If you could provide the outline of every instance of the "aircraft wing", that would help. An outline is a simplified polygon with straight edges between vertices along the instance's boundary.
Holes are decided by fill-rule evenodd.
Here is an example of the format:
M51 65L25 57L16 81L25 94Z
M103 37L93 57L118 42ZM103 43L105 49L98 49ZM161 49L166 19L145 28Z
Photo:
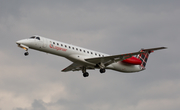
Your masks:
M77 71L82 70L82 69L84 65L82 65L75 63L73 63L67 67L66 68L62 70L62 72L75 71ZM94 69L96 68L92 67L87 66L86 69Z
M101 57L91 58L85 59L86 61L97 64L100 63L102 63L106 66L110 65L110 64L115 62L124 60L130 58L134 55L137 55L145 52L135 52L131 53L124 54L109 56Z

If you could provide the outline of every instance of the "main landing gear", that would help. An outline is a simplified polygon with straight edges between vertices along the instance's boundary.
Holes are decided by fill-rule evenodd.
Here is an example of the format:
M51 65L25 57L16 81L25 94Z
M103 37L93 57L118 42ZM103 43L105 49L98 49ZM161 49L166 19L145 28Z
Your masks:
M88 71L87 73L86 71L86 67L84 67L83 66L82 71L84 77L88 77L89 75Z
M106 71L103 67L101 70L100 68L100 73L105 73Z
M98 63L100 64L96 64L98 65L96 66L100 68L100 73L105 73L106 72L105 67L106 66L102 63Z
M88 77L89 75L90 74L86 71L86 67L84 67L83 66L82 71L84 77ZM100 73L105 73L106 71L106 69L105 68L101 68L100 71Z
M85 77L88 77L90 75L88 74L90 73L87 72L83 73L84 78Z

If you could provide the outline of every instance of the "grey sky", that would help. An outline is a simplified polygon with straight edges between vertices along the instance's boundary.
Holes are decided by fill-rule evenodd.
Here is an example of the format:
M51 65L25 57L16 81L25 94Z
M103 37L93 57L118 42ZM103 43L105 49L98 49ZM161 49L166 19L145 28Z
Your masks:
M179 58L180 52L178 48L180 40L180 0L135 0L90 0L65 0L33 0L27 1L19 0L15 1L7 0L0 0L0 38L1 36L0 50L0 110L76 110L97 110L101 109L106 110L153 110L180 110L180 77L179 72L180 62ZM81 71L75 72L62 73L61 70L72 63L64 58L44 53L30 50L30 54L27 58L23 55L24 51L16 46L15 41L29 37L32 35L39 35L53 39L109 54L119 54L138 51L142 48L148 48L162 46L167 46L168 49L155 52L151 54L147 64L146 70L138 73L128 74L121 73L109 70L104 74L100 74L99 70L89 71L90 75L88 78L83 78Z

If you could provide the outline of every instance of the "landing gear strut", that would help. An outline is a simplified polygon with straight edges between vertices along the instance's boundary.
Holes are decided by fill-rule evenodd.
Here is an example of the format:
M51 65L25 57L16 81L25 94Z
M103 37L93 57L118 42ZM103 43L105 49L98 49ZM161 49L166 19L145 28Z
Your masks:
M83 66L82 71L84 77L88 77L89 75L88 71L87 73L86 71L86 67L84 67Z
M29 55L29 52L25 52L24 55L27 56Z
M105 73L106 72L105 67L106 66L102 63L98 63L100 64L96 64L98 65L96 66L100 68L100 73Z

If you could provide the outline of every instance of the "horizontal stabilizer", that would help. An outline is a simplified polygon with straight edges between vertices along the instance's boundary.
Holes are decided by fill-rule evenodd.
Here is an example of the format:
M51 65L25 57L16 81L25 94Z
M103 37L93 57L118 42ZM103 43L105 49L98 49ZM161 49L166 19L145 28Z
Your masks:
M145 51L154 51L162 49L167 49L167 47L159 47L158 48L154 48L144 49L141 50Z

